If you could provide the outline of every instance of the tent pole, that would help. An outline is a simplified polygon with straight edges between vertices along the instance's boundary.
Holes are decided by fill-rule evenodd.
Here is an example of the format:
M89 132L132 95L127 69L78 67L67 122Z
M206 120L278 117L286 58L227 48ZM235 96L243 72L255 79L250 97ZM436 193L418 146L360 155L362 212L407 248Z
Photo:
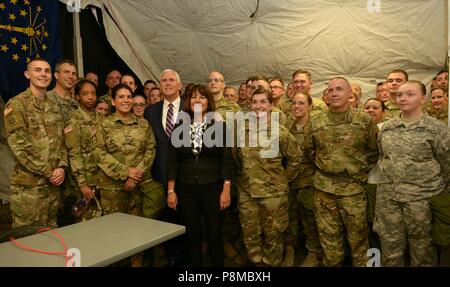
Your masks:
M74 59L77 66L78 76L80 77L84 77L83 56L83 51L81 34L80 25L80 20L79 16L80 12L74 12L73 15L74 38L73 40L74 42Z

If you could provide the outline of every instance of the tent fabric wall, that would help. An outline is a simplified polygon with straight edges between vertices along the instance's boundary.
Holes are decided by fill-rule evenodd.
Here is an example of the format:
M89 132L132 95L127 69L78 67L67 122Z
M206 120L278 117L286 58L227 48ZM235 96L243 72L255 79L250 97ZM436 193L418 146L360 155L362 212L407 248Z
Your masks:
M398 68L407 70L411 79L420 80L428 85L437 72L444 68L447 52L447 5L445 0L416 0L380 1L380 11L369 11L367 3L378 1L286 0L261 0L255 19L249 17L256 8L256 0L189 0L183 1L169 0L136 1L114 0L81 0L82 8L89 4L102 8L108 39L118 54L141 79L158 79L160 72L169 67L179 72L183 82L204 83L209 72L215 69L223 73L227 84L237 85L251 75L261 73L269 77L279 76L287 81L291 80L292 72L300 68L310 70L313 78L313 95L319 96L330 78L340 75L361 86L366 97L373 96L376 82L383 80L389 71Z

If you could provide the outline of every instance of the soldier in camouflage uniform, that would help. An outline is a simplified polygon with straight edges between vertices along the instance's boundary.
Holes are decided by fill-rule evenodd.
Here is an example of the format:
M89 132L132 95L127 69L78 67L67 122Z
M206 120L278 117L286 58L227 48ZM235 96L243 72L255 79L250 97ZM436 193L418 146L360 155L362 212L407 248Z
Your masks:
M404 250L409 243L411 266L436 266L436 251L432 244L432 213L430 208L429 199L444 192L450 192L450 140L449 131L446 126L430 116L423 114L421 106L426 103L426 87L419 81L408 81L397 89L397 102L402 110L400 116L384 123L379 136L380 159L378 163L380 174L377 180L378 184L376 201L374 230L380 235L382 251L382 266L404 266Z
M317 98L312 97L311 93L312 85L312 81L310 72L306 70L300 70L294 71L292 82L294 91L294 95L298 93L302 93L310 96L312 100L312 106L311 111L328 111L328 106L321 100Z
M4 112L5 118L5 126L8 143L18 162L11 177L11 208L13 220L13 228L35 224L53 226L57 225L56 216L60 198L59 187L63 182L65 177L65 170L68 166L67 159L67 152L64 142L63 123L58 106L46 93L46 88L51 84L51 69L49 63L43 59L33 59L27 65L25 77L30 80L30 85L27 90L8 101Z
M448 125L448 98L446 90L442 88L434 88L431 92L431 100L429 103L428 110L428 114L444 123L446 125Z
M107 117L100 122L94 137L94 155L100 170L98 181L101 197L101 203L105 214L121 212L137 215L141 215L141 192L146 194L146 190L149 186L153 191L153 179L150 171L155 155L155 141L153 133L147 121L143 119L138 119L131 113L132 103L132 91L126 84L119 84L112 90L112 102L116 109L116 113ZM153 213L160 212L165 203L165 197L161 189L155 197L155 209Z
M95 107L97 100L96 91L96 87L94 83L88 80L81 80L75 87L75 95L80 104L80 108L76 110L72 113L64 131L66 145L68 150L68 154L71 174L76 181L79 192L78 198L82 196L88 201L96 196L98 166L93 154L93 148L92 139L96 132L98 124L102 116L95 111Z
M112 114L114 112L114 108L112 104L112 99L111 95L112 91L113 88L120 83L121 75L120 71L115 70L113 70L108 73L106 77L105 84L108 89L108 92L104 95L100 96L99 100L107 103L109 108L108 113L108 114Z
M248 95L247 91L247 87L246 82L244 82L240 84L238 92L238 99L237 103L240 107L242 112L243 111L249 111L249 106L248 108L249 103L249 99L250 95Z
M353 266L365 266L367 261L366 254L368 247L368 232L366 210L367 204L363 186L367 179L368 172L377 160L378 153L376 141L377 128L373 123L369 115L350 108L348 100L352 92L349 82L345 78L337 77L330 81L328 88L328 94L330 98L330 111L318 113L312 116L307 126L303 150L315 164L317 170L314 177L314 186L316 190L314 196L315 214L321 245L324 252L324 258L323 262L325 266L342 266L344 257L344 236L346 236L351 249Z
M392 71L387 75L386 84L390 98L388 102L384 102L387 109L385 117L386 120L391 119L397 117L400 113L400 109L396 103L396 99L397 89L404 83L408 80L408 74L403 70L398 69Z
M291 256L289 250L294 250L296 245L299 227L299 220L301 220L306 241L306 247L308 251L306 259L302 262L301 267L316 267L320 265L323 256L323 252L320 243L314 215L314 190L313 181L315 170L315 166L303 155L298 176L290 183L289 216L289 226L286 235L286 249L284 262L286 266L292 266L295 255L293 251ZM296 121L291 127L290 132L295 138L300 149L302 148L305 137L305 127L309 119L309 114L312 104L312 100L310 96L299 93L292 98L292 111Z
M72 112L78 109L79 104L72 93L74 87L77 81L77 72L75 64L71 59L62 59L56 64L55 69L54 76L56 80L56 84L54 89L48 92L48 96L52 98L52 100L56 102L60 110L64 125L69 119ZM75 218L72 218L71 209L79 194L79 191L75 180L70 173L68 173L62 186L61 201L62 203L58 212L58 226L64 226L75 222Z
M0 156L2 160L2 164L0 166L0 198L6 198L8 198L10 194L10 180L12 172L13 172L16 161L12 152L7 142L6 138L4 120L3 116L4 112L5 104L0 94ZM0 204L2 200L0 199Z
M65 123L69 120L70 114L79 107L79 104L72 93L73 88L77 82L77 72L75 64L72 60L67 59L63 59L58 62L55 67L55 71L54 75L56 80L56 84L54 89L48 92L48 94L58 105L61 111L61 114Z
M101 121L94 138L94 155L100 170L98 181L102 206L104 215L120 212L154 218L159 215L165 204L165 195L161 184L152 179L151 168L155 157L156 147L156 141L152 130L147 120L137 118L132 112L132 91L126 84L120 84L112 89L112 103L117 111ZM142 252L131 258L131 265L137 267L142 266Z
M274 266L279 266L283 258L284 234L289 223L288 210L288 183L297 176L300 162L300 152L294 137L281 125L272 123L270 114L272 101L270 91L259 88L252 94L252 109L256 114L256 119L252 119L252 122L258 122L258 129L250 123L245 128L245 144L240 150L240 165L242 169L242 187L239 191L239 209L244 240L250 261L257 266L265 265ZM270 147L257 140L262 132L268 132L264 137L269 139ZM250 147L250 141L257 143L256 147ZM266 125L267 129L262 128Z

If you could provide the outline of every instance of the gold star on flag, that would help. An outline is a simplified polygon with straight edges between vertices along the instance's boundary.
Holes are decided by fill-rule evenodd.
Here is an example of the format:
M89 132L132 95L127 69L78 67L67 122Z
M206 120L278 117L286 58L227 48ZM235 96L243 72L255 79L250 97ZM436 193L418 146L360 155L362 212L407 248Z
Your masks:
M17 61L19 58L18 54L13 54L12 59L15 61Z
M14 21L16 19L16 15L15 17L14 13L10 14L9 15L9 19Z
M0 51L7 52L8 48L9 49L6 44L4 44L0 46Z
M31 59L28 57L26 57L26 63L30 62Z
M47 38L48 38L49 34L46 30L44 33L44 37Z
M24 0L24 4L27 5L31 4L30 3L29 0Z
M18 41L16 37L12 37L14 38L11 38L11 43L15 45L16 45Z
M24 17L28 14L25 10L20 10L20 15Z
M43 9L42 10L41 6L37 6L36 9L36 10L39 14Z
M15 5L17 2L17 0L10 0L10 3Z
M22 44L21 47L22 47L21 50L26 51L28 50L28 48L26 44Z
M46 44L43 44L42 46L42 50L44 50L44 52L47 48Z
M5 10L6 7L5 7L4 3L0 3L0 8L1 10Z
M36 31L36 35L39 36L41 35L41 33L38 29L38 31Z
M6 28L7 31L12 31L12 29L13 29L11 25L7 25Z

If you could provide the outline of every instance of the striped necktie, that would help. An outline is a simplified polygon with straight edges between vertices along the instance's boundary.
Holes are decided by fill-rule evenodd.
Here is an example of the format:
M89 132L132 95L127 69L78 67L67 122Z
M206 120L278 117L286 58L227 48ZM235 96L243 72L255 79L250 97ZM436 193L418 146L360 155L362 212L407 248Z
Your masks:
M169 105L169 108L167 112L166 122L166 126L165 131L168 137L170 137L172 133L173 129L173 105L171 102Z

